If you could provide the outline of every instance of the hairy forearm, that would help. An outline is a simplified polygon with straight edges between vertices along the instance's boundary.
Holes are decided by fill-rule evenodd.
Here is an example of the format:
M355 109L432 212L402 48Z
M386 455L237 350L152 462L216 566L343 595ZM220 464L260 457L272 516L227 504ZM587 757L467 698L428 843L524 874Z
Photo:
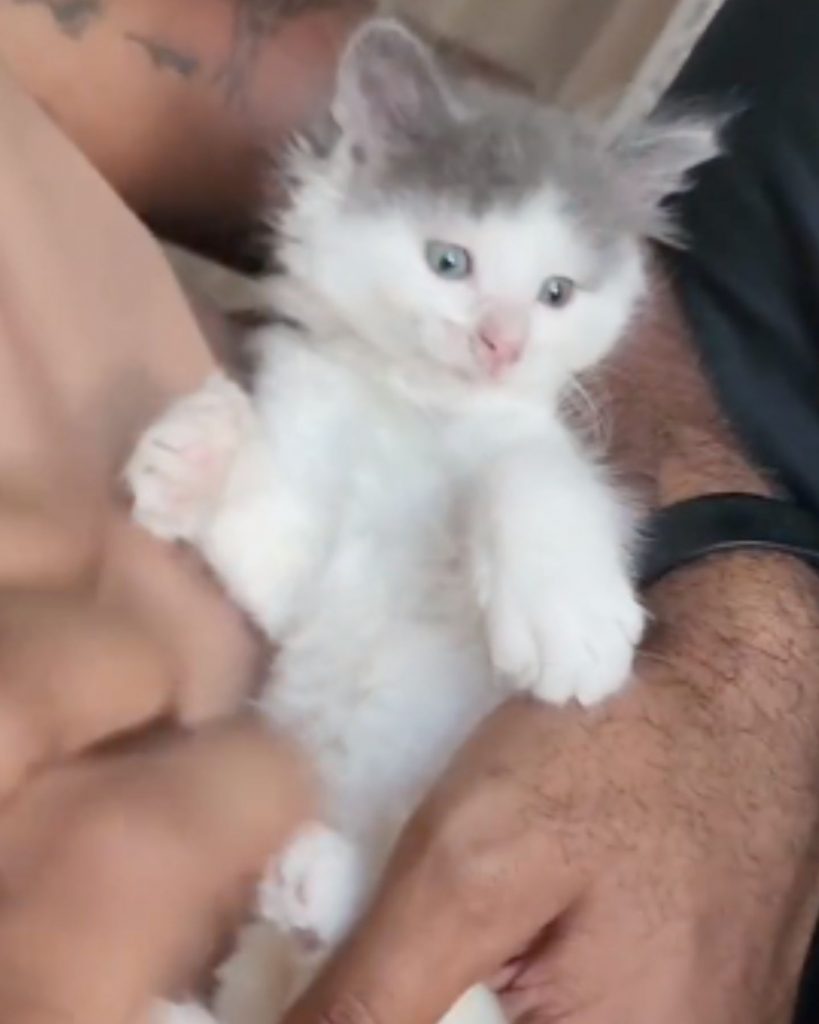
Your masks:
M646 659L694 679L700 678L720 701L781 700L793 708L797 695L803 695L797 718L806 725L819 722L819 629L819 586L816 575L805 566L785 557L744 555L720 556L691 569L677 572L646 596L656 624L646 650ZM627 347L609 382L617 434L614 458L631 469L636 488L650 509L701 495L731 491L770 494L771 484L749 464L712 395L672 296L660 284L650 324Z
M688 809L692 819L678 823L685 835L699 835L705 858L727 848L734 862L732 870L748 878L748 920L759 933L759 957L770 955L775 929L790 917L792 949L781 953L790 961L782 965L783 993L800 968L819 902L815 864L819 825L819 578L805 564L769 554L720 556L675 573L645 596L654 622L639 663L639 685L611 720L647 741L673 790L666 803ZM635 469L651 505L665 505L702 494L730 491L770 493L770 484L749 465L713 399L670 296L660 293L654 327L638 340L621 367L629 377L621 395L614 383L622 456ZM675 797L673 779L678 779L681 790Z
M266 152L307 119L330 88L337 53L352 23L369 7L365 0L143 0L0 0L0 59L76 141L116 189L142 214L167 231L211 244L233 237L258 210L271 186Z

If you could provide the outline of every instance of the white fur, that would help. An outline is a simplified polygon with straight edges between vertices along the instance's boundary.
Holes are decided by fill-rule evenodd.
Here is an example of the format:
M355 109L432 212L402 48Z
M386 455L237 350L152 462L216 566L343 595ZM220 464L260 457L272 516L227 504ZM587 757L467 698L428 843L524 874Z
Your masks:
M634 298L646 287L640 250L633 240L623 240L606 274L598 274L597 253L560 209L564 200L552 188L545 188L514 209L493 211L481 218L443 204L429 203L416 212L397 202L373 214L339 205L347 171L341 159L332 170L338 181L328 181L327 171L304 164L305 198L286 215L281 229L285 240L283 257L293 271L331 302L336 313L363 334L369 347L390 365L399 353L404 375L414 362L429 388L432 373L447 379L454 373L473 381L477 372L470 346L471 333L482 316L500 307L522 320L529 347L506 384L537 402L555 400L571 376L594 364L611 350L612 339L620 336L634 311ZM472 252L476 276L459 283L433 276L424 259L424 242L430 238L458 244ZM553 310L535 301L542 283L553 274L576 280L579 288L577 299L564 310Z
M198 1004L182 1004L160 1003L154 1010L149 1019L149 1024L217 1024L215 1018L206 1010Z
M259 910L264 919L301 938L310 947L325 949L338 944L354 923L366 891L366 880L359 851L344 835L319 823L313 823L298 834L291 842L283 856L272 864L268 876L259 888Z
M469 990L450 1011L440 1024L505 1024L506 1020L498 1000L486 987L476 986Z
M588 706L617 692L627 681L645 620L631 583L629 550L632 528L629 506L560 418L560 399L575 376L610 353L646 288L638 242L625 238L605 261L569 218L563 198L548 185L516 207L497 208L479 217L433 199L398 202L370 210L346 201L353 160L343 143L327 166L302 153L294 159L302 183L282 226L284 278L271 286L272 303L304 328L272 328L263 339L264 361L251 399L220 375L170 409L143 437L127 469L137 519L162 537L186 540L199 547L232 594L281 648L259 706L272 721L294 733L314 756L324 781L324 823L297 840L267 880L261 903L293 940L286 953L297 964L288 1002L358 916L404 821L476 723L516 689L560 705L575 699ZM219 1017L228 1024L269 1024L279 1009L251 978L269 953L272 932L257 927L227 971ZM523 358L499 376L488 377L476 347L480 323L487 314L508 318L522 334ZM429 239L464 245L472 255L475 273L463 282L438 278L424 260ZM456 1009L447 1024L500 1020L494 997L476 991ZM537 301L543 281L555 274L575 280L578 292L567 308L553 309ZM298 945L306 937L322 946L319 955Z

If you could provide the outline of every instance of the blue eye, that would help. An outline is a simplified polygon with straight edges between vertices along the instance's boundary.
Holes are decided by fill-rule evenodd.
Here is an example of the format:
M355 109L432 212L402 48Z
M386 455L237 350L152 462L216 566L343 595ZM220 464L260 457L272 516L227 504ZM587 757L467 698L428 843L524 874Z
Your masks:
M545 305L557 309L566 307L574 298L577 288L575 282L568 278L559 276L552 276L545 281L539 294L539 301Z
M471 275L473 267L472 257L468 250L455 244L436 241L429 241L426 247L426 261L434 273L443 278L450 280L464 280Z

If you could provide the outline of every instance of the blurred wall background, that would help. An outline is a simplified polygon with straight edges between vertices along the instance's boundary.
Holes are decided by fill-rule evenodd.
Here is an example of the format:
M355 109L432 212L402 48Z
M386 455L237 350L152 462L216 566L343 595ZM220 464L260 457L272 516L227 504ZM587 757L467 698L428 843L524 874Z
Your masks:
M520 75L545 99L568 105L601 109L615 117L629 117L651 106L676 72L723 0L383 0L384 8L415 18L435 33L469 47Z

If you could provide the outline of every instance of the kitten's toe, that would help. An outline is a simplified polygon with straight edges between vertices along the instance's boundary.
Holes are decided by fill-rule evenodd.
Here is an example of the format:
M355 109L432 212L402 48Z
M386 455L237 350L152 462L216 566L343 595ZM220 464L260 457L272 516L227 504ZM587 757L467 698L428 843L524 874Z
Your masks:
M587 707L598 704L623 689L631 679L634 657L644 628L644 612L632 594L621 587L619 598L608 601L599 593L564 601L560 607L553 607L550 615L542 620L543 642L546 654L545 671L533 689L535 695L550 702L565 703L572 699Z
M133 518L155 535L170 540L192 540L223 486L233 458L250 423L251 411L248 398L240 389L221 374L214 374L201 390L176 402L142 436L125 470L124 478L133 498Z
M584 706L589 707L599 703L623 689L632 678L635 654L643 635L646 621L645 611L633 597L629 602L624 601L617 614L600 618L593 636L589 636L587 643L588 656L586 664L576 678L575 693L576 699Z
M508 595L490 601L487 623L493 664L497 677L515 689L530 689L535 687L543 673L542 655L536 633L517 602Z
M568 586L558 587L543 574L521 571L510 575L496 591L488 610L489 644L496 673L513 689L529 693L551 704L564 705L573 700L587 706L594 705L622 689L630 678L634 654L643 632L645 616L626 579L621 578L586 589Z

